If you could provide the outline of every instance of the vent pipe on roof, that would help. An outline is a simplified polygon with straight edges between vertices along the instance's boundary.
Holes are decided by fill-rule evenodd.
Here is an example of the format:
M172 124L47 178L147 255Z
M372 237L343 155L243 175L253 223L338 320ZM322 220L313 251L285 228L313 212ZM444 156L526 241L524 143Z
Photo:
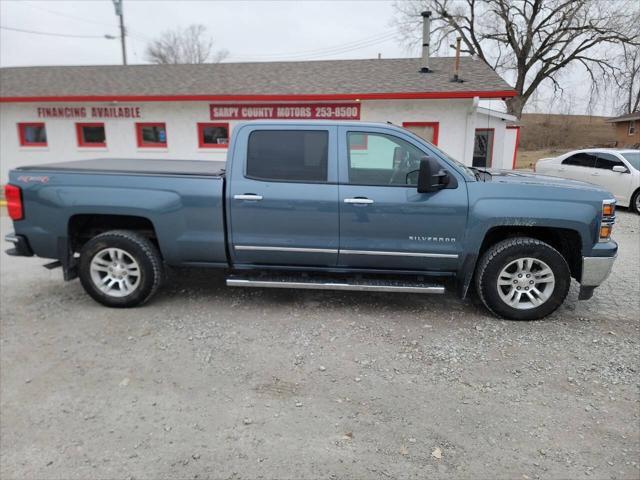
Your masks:
M463 81L460 77L460 61L461 41L461 37L456 37L456 44L454 48L456 49L456 54L455 59L453 76L451 79L452 82L463 83Z
M422 66L420 71L425 73L431 71L429 67L429 59L430 25L430 19L432 12L430 11L425 11L421 13L423 20L423 24L422 47Z

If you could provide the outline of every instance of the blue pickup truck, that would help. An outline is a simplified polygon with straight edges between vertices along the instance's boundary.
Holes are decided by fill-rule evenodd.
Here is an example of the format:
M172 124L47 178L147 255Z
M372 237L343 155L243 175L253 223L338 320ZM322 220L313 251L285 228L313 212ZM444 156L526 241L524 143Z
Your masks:
M615 218L615 202L607 191L586 183L511 171L491 171L467 167L407 130L388 124L352 122L288 122L262 121L237 125L229 146L227 162L167 160L98 159L24 167L11 171L5 193L15 232L5 238L14 245L8 254L54 259L46 267L62 267L66 281L78 277L89 296L109 307L134 307L152 298L173 266L225 268L229 286L429 293L442 293L449 284L464 298L472 284L484 305L496 316L521 320L539 319L551 313L566 299L572 277L581 283L579 299L588 299L609 274L617 253L617 244L610 238Z

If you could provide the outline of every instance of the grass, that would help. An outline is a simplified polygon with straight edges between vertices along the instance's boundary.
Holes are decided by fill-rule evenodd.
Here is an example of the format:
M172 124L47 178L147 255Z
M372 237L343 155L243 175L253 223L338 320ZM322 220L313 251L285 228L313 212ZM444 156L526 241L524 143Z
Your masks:
M516 169L527 169L532 170L535 163L542 158L555 157L563 154L570 150L568 147L564 149L550 149L528 150L519 150L517 154L516 165Z

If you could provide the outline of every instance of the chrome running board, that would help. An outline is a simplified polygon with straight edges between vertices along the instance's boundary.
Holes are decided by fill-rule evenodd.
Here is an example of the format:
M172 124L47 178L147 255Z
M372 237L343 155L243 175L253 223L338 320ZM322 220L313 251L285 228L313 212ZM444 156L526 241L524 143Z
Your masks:
M362 291L413 293L445 294L445 287L437 284L428 284L423 282L406 280L370 279L339 279L304 277L266 276L262 275L253 277L233 275L226 279L227 286L240 287L279 288L304 289L329 290Z

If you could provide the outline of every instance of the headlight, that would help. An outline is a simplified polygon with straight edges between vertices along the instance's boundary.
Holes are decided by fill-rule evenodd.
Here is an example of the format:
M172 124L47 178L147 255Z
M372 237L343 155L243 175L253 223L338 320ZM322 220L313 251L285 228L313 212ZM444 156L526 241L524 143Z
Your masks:
M615 211L616 201L612 199L610 200L604 200L602 204L602 215L599 232L599 242L606 242L610 240L614 223L615 223Z
M615 208L616 204L615 200L605 200L603 201L602 210L602 214L603 218L609 217L613 217L615 213Z

